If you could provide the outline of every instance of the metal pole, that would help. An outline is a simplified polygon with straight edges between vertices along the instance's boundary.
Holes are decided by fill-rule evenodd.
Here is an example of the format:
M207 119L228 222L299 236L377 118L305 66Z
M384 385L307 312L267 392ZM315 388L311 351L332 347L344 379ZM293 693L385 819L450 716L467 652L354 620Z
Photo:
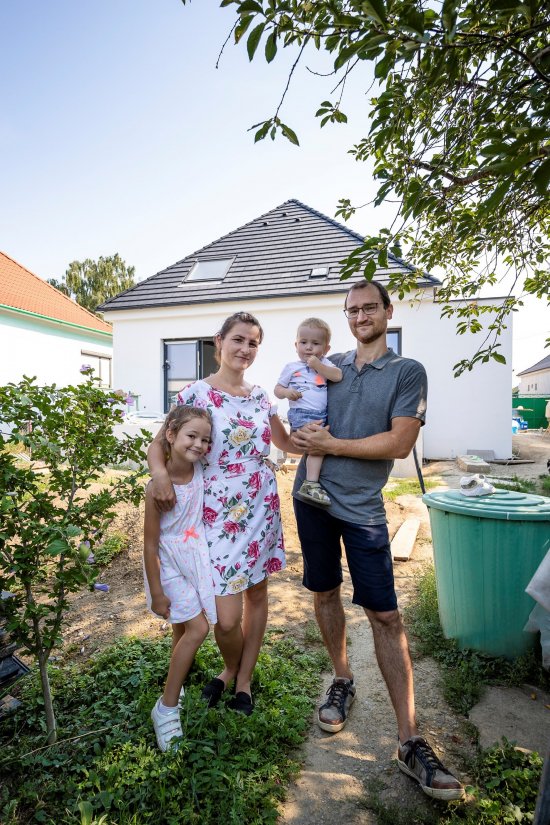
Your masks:
M423 477L416 450L416 446L414 446L412 451L419 482L421 489L423 495L426 491Z
M549 747L544 761L542 774L539 787L539 791L533 825L550 825L550 747Z

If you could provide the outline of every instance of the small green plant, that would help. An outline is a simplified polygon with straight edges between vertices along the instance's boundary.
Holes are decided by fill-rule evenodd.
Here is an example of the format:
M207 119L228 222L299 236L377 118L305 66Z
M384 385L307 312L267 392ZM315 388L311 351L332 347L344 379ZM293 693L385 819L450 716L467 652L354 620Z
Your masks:
M94 552L95 564L99 567L105 567L118 555L127 549L129 544L129 539L127 535L121 532L117 531L109 535L99 544L95 547Z
M539 478L540 493L546 496L550 496L550 475L546 474L544 475L540 475Z
M529 479L519 477L516 475L506 479L495 478L493 481L494 486L498 489L502 489L526 493L537 493L537 486L536 482Z
M283 797L285 784L299 771L295 752L307 732L322 667L322 656L305 652L283 632L270 632L262 649L252 687L257 705L251 718L227 709L225 700L215 709L208 709L199 697L202 685L221 668L220 656L213 642L208 639L199 651L187 682L182 714L183 737L178 746L163 754L157 749L149 712L162 689L170 656L171 639L168 635L159 640L123 639L85 664L50 667L59 723L59 741L54 745L41 749L43 724L39 683L34 675L19 683L22 706L0 726L0 820L8 825L22 825L31 819L50 825L73 825L77 821L108 825L162 825L185 823L191 825L264 825L277 822L277 802Z
M434 566L429 565L418 580L416 597L405 612L414 637L415 647L421 654L432 656L442 667L442 682L445 698L454 709L466 714L480 698L484 685L494 683L516 685L528 682L548 690L550 686L550 678L542 666L540 657L531 652L512 660L489 656L472 650L461 650L455 641L444 638L439 618L436 582Z
M37 386L34 378L24 377L21 382L0 387L0 420L11 427L8 445L23 445L33 459L22 463L11 449L0 451L0 512L2 519L0 538L0 588L13 596L2 604L7 629L23 651L35 657L40 671L48 742L56 740L56 723L47 662L53 648L60 643L63 620L69 606L68 595L87 585L92 586L97 572L87 561L90 552L102 539L106 529L115 516L114 506L123 500L138 504L142 494L141 470L126 474L96 492L89 491L107 462L121 463L130 460L143 465L145 440L142 436L118 440L113 433L113 425L122 420L122 399L118 394L105 392L98 387L90 368L84 365L81 370L86 379L80 385L59 388L55 385Z

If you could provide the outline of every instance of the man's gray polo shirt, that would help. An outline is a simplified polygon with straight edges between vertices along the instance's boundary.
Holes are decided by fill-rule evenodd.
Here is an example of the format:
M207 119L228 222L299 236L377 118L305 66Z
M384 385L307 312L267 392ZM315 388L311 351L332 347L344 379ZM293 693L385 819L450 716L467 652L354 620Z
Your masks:
M427 394L427 376L424 368L419 362L397 355L389 348L384 355L372 363L363 365L359 372L355 366L356 350L331 356L330 360L343 371L343 380L337 383L328 382L328 422L331 434L337 438L358 439L389 431L393 417L413 417L425 421ZM370 525L385 523L386 518L381 491L386 483L393 466L393 460L368 460L328 455L324 457L320 481L332 500L328 513L351 523ZM298 468L294 492L305 479L305 461Z

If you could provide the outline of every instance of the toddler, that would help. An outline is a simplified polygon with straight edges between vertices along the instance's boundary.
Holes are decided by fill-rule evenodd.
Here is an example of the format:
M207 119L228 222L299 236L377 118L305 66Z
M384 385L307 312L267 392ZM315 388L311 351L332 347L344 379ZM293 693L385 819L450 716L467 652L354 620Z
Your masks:
M307 318L299 325L295 346L299 360L287 364L283 369L274 391L275 396L280 399L287 398L289 402L288 418L292 432L310 422L325 424L327 411L327 380L338 382L342 380L342 371L325 357L330 348L330 328L326 322L317 318ZM322 507L330 507L331 499L319 482L323 457L308 455L306 459L306 479L296 493L296 497L307 503Z
M208 634L209 626L207 619L214 623L217 619L209 555L203 527L203 477L201 461L210 447L211 419L209 411L189 406L179 406L170 411L159 435L167 457L166 469L174 486L177 502L171 511L160 513L154 503L150 483L146 489L144 533L144 563L147 603L152 612L173 624L172 653L164 691L152 709L151 716L159 748L166 752L172 739L182 736L179 702L183 685L198 649Z

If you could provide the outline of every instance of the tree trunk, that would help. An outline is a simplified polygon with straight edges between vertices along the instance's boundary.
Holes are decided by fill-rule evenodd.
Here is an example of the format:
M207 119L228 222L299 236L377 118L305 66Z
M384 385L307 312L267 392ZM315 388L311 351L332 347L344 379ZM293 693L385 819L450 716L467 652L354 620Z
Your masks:
M41 680L47 727L47 744L54 744L57 740L57 731L56 722L52 699L49 679L47 667L48 655L42 654L38 656L39 664L39 668Z

